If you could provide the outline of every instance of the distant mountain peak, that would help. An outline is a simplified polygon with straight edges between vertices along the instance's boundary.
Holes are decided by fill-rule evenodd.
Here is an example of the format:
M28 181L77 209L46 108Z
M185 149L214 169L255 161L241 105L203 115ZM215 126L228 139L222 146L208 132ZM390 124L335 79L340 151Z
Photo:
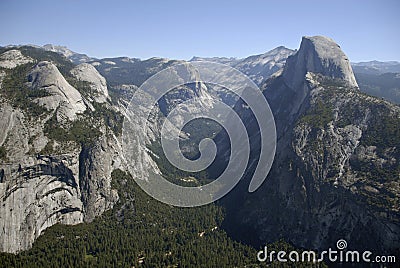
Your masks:
M77 53L71 50L65 46L55 45L51 44L47 44L42 47L45 50L58 53L63 55L68 59L74 63L77 64L92 61L97 59L90 57L85 54Z
M289 51L293 51L293 50L288 48L284 46L279 46L267 52L268 53L275 51L280 51L282 50L287 51L291 50Z
M194 57L189 61L209 61L229 65L237 69L245 74L258 85L261 85L261 83L279 70L281 70L283 67L287 58L296 51L287 48L283 46L280 46L273 49L262 54L252 55L245 58L225 57Z

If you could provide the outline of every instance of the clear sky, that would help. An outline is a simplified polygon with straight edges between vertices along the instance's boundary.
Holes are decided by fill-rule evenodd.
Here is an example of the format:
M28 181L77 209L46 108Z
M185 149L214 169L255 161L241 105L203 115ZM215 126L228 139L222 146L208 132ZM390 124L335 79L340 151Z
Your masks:
M33 44L42 45L50 43L58 45L64 45L75 51L99 58L122 56L145 58L156 56L180 59L189 59L193 56L217 56L240 57L263 53L281 45L291 48L298 48L303 35L325 35L331 37L338 43L353 62L372 60L400 60L400 1L394 0L372 1L368 0L270 1L236 0L226 1L211 0L197 1L154 0L138 1L101 1L55 0L49 1L36 0L32 1L0 0L0 45L17 44Z

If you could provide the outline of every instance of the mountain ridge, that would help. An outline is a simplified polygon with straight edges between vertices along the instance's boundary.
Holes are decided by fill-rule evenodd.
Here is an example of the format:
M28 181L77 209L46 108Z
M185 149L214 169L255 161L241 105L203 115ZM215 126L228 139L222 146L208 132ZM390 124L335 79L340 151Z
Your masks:
M99 58L89 56L83 53L79 53L71 50L66 46L62 45L47 44L42 46L31 44L24 45L11 45L3 46L3 48L17 48L25 46L29 46L37 48L41 48L50 51L58 53L64 56L76 64L88 62L94 62L97 60L127 59L129 61L135 61L139 60L143 61L152 59L156 58L161 59L167 59L169 58L157 57L153 57L145 59L138 58L136 57L122 56ZM375 74L379 73L392 72L396 73L400 72L400 61L390 60L386 61L376 60L369 60L371 61L351 62L352 67L355 68L355 72L368 72L369 68ZM237 57L206 57L194 56L187 61L191 61L206 60L213 62L225 63L229 65L233 65L236 63L248 58L261 56L270 52L277 49L289 49L282 45L268 51L264 53L252 55L243 58ZM367 68L366 70L362 68Z

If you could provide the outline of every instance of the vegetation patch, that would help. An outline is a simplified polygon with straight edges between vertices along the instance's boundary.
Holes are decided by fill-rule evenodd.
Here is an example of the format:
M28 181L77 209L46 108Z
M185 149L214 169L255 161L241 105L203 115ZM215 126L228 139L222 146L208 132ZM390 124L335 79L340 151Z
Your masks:
M0 159L4 161L7 161L7 152L5 147L4 146L0 146Z
M333 116L333 111L332 104L328 102L324 102L320 100L318 100L307 112L300 120L301 121L298 122L307 124L314 128L323 128L330 122L334 119Z
M33 66L32 62L27 64L21 65L9 70L6 70L6 76L3 81L2 86L0 91L2 96L9 100L14 107L19 108L24 111L29 117L33 116L34 117L39 116L47 112L47 109L39 105L32 100L36 98L43 97L50 95L46 91L42 89L38 89L34 90L30 89L27 84L27 75Z
M44 132L48 138L61 142L74 141L82 145L92 145L95 141L101 134L101 133L92 122L86 118L80 118L73 122L70 122L70 126L68 127L61 126L57 119L55 114L44 124Z
M172 165L166 157L163 151L160 141L156 141L151 144L148 148L153 152L152 158L156 163L165 178L171 182L179 185L189 187L193 187L206 184L211 182L207 171L203 170L199 172L189 172L181 170ZM186 178L195 178L195 180L189 180Z
M104 120L104 123L113 131L116 136L120 136L122 134L122 130L124 117L121 112L117 111L114 110L107 107L107 104L103 103L98 103L94 102L93 105L96 111L92 112L92 117Z

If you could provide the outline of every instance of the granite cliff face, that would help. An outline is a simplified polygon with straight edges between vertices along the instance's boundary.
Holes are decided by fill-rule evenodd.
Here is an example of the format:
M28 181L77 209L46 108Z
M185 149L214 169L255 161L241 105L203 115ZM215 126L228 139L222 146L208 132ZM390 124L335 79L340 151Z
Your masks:
M400 191L399 183L400 169L399 149L400 133L400 112L399 107L382 100L365 95L359 91L350 64L345 55L334 41L328 38L318 36L303 38L299 51L288 59L281 75L267 81L262 88L274 114L278 136L276 157L271 171L261 188L253 194L244 193L248 184L248 180L255 167L250 165L247 176L242 183L224 202L228 208L226 227L233 236L257 245L283 238L296 246L318 249L333 247L338 239L346 239L351 248L360 248L384 251L392 251L399 247L400 227L399 201ZM252 117L239 108L238 112L243 115L249 133L257 133L257 126ZM260 145L256 134L252 138L252 151L257 152ZM240 205L232 207L232 203Z
M84 221L84 212L79 185L78 173L79 161L77 156L79 152L71 152L71 154L59 156L42 156L35 158L30 158L30 162L21 162L22 164L15 164L9 163L1 165L2 179L0 186L1 198L0 219L1 237L0 250L4 252L17 252L29 248L38 236L47 228L57 223L70 224L76 224Z
M349 61L347 57L336 43L330 38L322 36L315 36L313 37L303 37L299 51L294 55L288 58L282 75L286 82L293 88L295 88L304 81L304 78L307 72L318 73L326 77L341 79L347 83L349 87L358 87Z
M119 199L116 191L111 189L111 172L116 168L123 168L120 155L119 134L103 119L106 113L109 121L114 119L110 115L116 115L119 108L99 103L108 99L107 88L104 78L100 76L94 68L81 65L70 71L82 80L90 82L91 87L96 93L92 100L85 99L79 90L83 89L73 87L70 82L76 83L80 82L66 70L71 65L61 57L33 48L24 48L20 50L12 49L0 54L0 61L2 68L0 106L0 144L2 152L0 166L0 251L17 252L29 248L38 236L47 228L57 223L68 224L75 224L91 220L111 207ZM17 92L25 92L24 99L19 99ZM96 123L88 124L88 120L95 120ZM51 57L53 61L42 60ZM59 68L63 70L64 74L60 72Z
M63 120L65 119L72 120L76 119L78 113L82 113L86 110L86 106L79 91L77 90L68 83L53 63L46 61L42 61L36 64L28 75L28 80L31 84L32 90L43 90L47 92L47 96L42 97L35 100L40 106L44 106L46 109L51 111L57 109L57 120Z
M98 103L102 103L106 102L106 101L109 96L106 79L102 76L99 73L95 68L95 67L89 64L85 63L81 63L71 70L72 75L76 77L78 80L88 82L92 91L90 97L94 99Z

